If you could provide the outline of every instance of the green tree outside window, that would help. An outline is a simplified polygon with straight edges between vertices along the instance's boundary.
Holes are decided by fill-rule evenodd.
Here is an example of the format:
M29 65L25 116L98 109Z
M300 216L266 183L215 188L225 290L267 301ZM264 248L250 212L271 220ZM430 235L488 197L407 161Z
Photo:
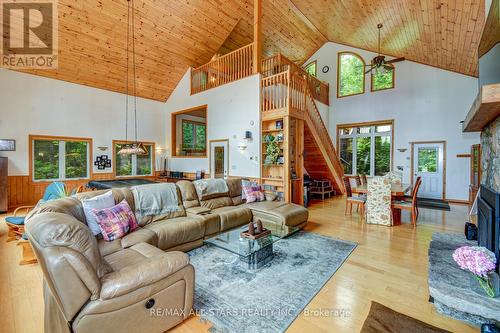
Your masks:
M392 70L391 70L382 71L372 70L372 91L375 91L389 89L394 88L394 68L392 65Z
M338 59L339 63L338 80L338 96L341 97L364 93L364 82L365 78L364 69L364 62L362 58L352 53L344 52L339 54Z

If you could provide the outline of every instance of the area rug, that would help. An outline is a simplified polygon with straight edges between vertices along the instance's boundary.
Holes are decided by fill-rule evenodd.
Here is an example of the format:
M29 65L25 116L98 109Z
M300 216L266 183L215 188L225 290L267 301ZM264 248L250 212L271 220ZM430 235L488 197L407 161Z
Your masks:
M287 328L338 269L356 247L356 243L341 240L301 231L274 244L275 255L272 261L258 270L247 269L237 256L229 252L211 245L206 245L188 253L196 272L194 308L200 317L213 323L213 332L284 332Z
M452 333L450 332L433 326L408 316L395 311L381 304L372 301L370 311L365 321L360 333Z
M477 245L477 241L468 241L463 234L449 233L441 233L437 232L433 234L428 253L429 257L429 276L428 280L429 288L429 293L437 311L441 313L476 326L487 323L500 325L500 298L490 298L485 295L480 295L471 290L469 273L461 269L454 261L452 255L455 249L461 246L468 245Z
M442 210L450 211L451 210L448 202L438 199L418 198L417 202L417 206L420 208L424 208Z

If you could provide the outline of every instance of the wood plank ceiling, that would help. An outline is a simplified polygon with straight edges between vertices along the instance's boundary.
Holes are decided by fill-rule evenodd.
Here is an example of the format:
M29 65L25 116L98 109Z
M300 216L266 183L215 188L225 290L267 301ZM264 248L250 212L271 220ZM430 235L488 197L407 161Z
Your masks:
M480 0L297 0L263 0L263 30L264 40L263 51L266 56L280 52L296 62L303 62L327 41L337 42L373 51L377 48L377 23L384 23L382 53L395 56L404 56L410 60L477 77L477 50L484 21L484 3ZM195 67L207 62L217 53L225 53L252 42L253 36L253 0L135 0L136 14L136 39L138 96L163 101L167 99L189 66ZM55 70L32 70L27 72L104 89L121 92L125 92L126 0L59 0L59 68Z

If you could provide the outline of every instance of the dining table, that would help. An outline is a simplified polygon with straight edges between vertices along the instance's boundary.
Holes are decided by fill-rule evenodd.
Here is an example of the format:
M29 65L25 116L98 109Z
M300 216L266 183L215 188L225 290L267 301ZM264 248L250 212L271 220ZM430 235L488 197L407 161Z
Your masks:
M392 183L391 186L391 196L392 200L403 200L407 193L411 192L412 186L411 184L400 184ZM393 218L392 225L394 226L401 225L401 209L392 208L392 212ZM367 194L368 190L366 184L363 184L356 187L352 187L352 194Z

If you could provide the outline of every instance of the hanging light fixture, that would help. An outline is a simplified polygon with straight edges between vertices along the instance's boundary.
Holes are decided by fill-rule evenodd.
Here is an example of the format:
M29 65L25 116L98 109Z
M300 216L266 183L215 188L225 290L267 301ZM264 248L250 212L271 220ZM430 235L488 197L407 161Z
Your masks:
M134 5L133 0L127 0L127 19L126 62L127 60L126 69L126 107L125 124L126 122L125 138L126 142L118 152L121 155L148 155L148 152L143 143L138 141L137 136L137 102L136 79L135 31L135 24ZM131 142L128 141L128 125L129 103L129 57L130 31L132 36L132 60L133 90L134 112L134 120L135 140Z

